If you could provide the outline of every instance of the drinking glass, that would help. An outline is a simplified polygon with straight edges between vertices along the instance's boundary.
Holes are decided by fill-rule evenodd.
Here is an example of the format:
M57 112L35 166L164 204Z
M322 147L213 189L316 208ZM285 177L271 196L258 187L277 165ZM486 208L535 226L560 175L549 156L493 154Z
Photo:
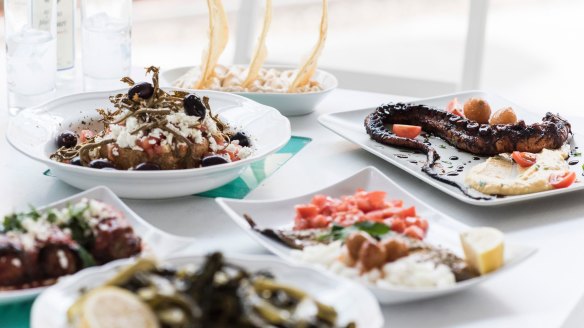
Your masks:
M57 0L4 0L6 56L8 100L8 109L13 116L20 110L47 100L53 96L56 88L57 58L56 28L57 10Z
M81 0L82 40L82 58L85 90L102 90L123 87L119 79L130 74L131 66L131 18L132 0Z

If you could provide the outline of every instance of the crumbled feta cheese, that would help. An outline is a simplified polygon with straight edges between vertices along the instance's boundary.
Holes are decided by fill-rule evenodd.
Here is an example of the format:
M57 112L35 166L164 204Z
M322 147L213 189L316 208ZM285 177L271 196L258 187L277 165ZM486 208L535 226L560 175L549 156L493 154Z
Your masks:
M13 258L11 261L12 266L17 267L21 267L22 263L20 259L16 258Z
M253 150L249 147L242 147L238 152L237 154L240 159L244 159L247 158L253 154Z
M68 266L68 260L63 250L59 249L57 252L57 255L60 267L65 270Z

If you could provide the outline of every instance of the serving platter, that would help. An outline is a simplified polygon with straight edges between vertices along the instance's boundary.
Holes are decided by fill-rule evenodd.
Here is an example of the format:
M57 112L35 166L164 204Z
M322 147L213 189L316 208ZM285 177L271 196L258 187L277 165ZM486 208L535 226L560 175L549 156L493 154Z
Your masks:
M293 250L276 241L257 232L251 228L244 216L246 214L253 218L260 228L291 228L295 214L295 205L309 203L314 194L322 194L334 197L353 194L358 187L368 191L378 190L385 191L390 199L402 199L407 206L415 206L419 216L428 220L430 226L426 240L430 243L445 247L462 257L462 251L459 238L460 232L468 230L469 227L437 211L405 190L374 167L368 167L326 188L309 192L300 196L286 199L265 201L249 200L237 200L217 198L217 202L233 221L258 242L272 252L290 263L299 263L298 259L293 254ZM383 288L375 286L368 286L380 302L386 304L391 304L431 298L459 292L476 286L485 281L504 274L519 263L525 260L537 250L533 247L518 244L508 241L505 245L505 263L503 267L492 273L458 283L452 286L436 288L407 288L399 287Z
M314 111L317 105L338 86L338 81L334 75L323 70L317 69L312 79L321 84L323 90L317 92L301 93L278 93L274 92L270 93L250 92L233 92L233 94L240 95L258 102L262 104L276 108L285 116L296 116L308 114ZM161 71L161 85L164 86L172 87L174 82L190 70L194 68L193 66L185 66ZM278 65L264 65L264 68L268 69L272 68L280 70L290 70L297 69L297 67Z
M319 122L333 132L373 154L396 166L432 186L459 200L469 204L481 206L494 206L515 203L557 195L584 189L583 164L578 148L584 146L584 136L575 132L569 142L571 148L577 156L570 159L570 170L575 172L577 177L576 182L567 188L557 189L528 194L509 196L489 196L468 188L468 196L458 188L439 181L424 173L421 168L426 161L426 155L419 153L415 153L409 150L383 145L372 140L365 131L364 122L365 117L376 109L374 107L350 111L323 115L319 117ZM471 167L486 161L487 157L480 157L457 149L438 137L429 136L427 140L440 156L441 165L448 174L447 178L459 184L464 186L464 177ZM528 124L540 121L544 113L537 115L497 95L481 91L467 91L458 93L413 101L411 103L445 108L449 101L456 97L462 103L471 98L481 98L487 101L494 110L506 107L512 107L517 114L518 118L525 120Z
M380 328L383 324L383 319L380 308L373 295L365 289L348 280L328 275L305 266L291 265L271 256L227 256L226 261L252 271L267 270L273 273L278 281L287 284L300 288L319 300L334 307L339 315L340 324L353 321L360 327ZM39 296L33 305L31 315L31 328L68 328L66 311L80 295L80 290L97 287L102 284L122 267L129 264L133 260L120 260L101 267L87 269L77 275L65 278ZM163 262L176 265L201 264L205 257L199 255L170 258Z
M185 196L210 190L234 180L246 168L252 163L259 161L283 147L291 138L290 122L275 109L237 95L213 91L197 91L197 95L209 97L212 111L232 127L244 130L253 140L254 153L246 159L225 164L206 167L180 170L142 171L101 170L60 163L50 159L48 155L56 150L55 139L59 132L66 129L76 131L84 129L97 130L101 128L100 117L95 108L111 108L109 96L127 92L127 89L101 92L86 92L56 99L36 107L24 110L10 120L6 134L7 140L14 148L33 159L46 164L57 178L77 188L86 189L101 185L107 186L120 197L151 199ZM180 90L175 88L163 88L167 91Z
M193 244L194 240L190 238L181 237L170 234L160 230L145 221L120 200L110 189L100 186L77 194L42 207L37 208L40 212L53 208L63 208L68 206L68 204L78 202L84 198L97 200L112 206L122 213L132 227L136 234L141 237L145 246L144 254L154 255L158 257L166 257ZM33 298L49 287L39 287L35 288L7 291L0 291L0 304L15 303ZM84 269L75 274L78 274L89 269Z

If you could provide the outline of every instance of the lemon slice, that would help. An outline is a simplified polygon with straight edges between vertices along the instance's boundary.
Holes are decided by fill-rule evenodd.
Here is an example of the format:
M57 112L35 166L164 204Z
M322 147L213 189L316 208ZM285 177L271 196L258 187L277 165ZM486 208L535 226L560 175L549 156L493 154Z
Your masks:
M122 288L111 286L106 286L95 289L84 295L78 304L72 306L76 308L70 314L74 314L72 319L74 327L81 328L123 328L130 327L153 328L159 328L158 320L152 310L134 294Z
M496 270L502 266L504 261L504 237L502 232L494 228L486 227L478 227L465 232L461 233L460 237L466 260L474 268L482 275Z

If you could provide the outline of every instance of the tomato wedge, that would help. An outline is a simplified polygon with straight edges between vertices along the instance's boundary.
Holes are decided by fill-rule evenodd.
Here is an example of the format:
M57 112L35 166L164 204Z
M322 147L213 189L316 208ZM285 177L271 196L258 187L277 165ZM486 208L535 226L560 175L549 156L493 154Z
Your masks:
M408 125L394 124L392 129L393 133L399 137L409 138L412 139L417 137L421 132L421 128L420 126Z
M459 102L457 98L456 97L453 99L447 104L446 111L455 115L457 115L463 117L464 117L463 110L463 105Z
M563 188L565 188L571 185L575 181L576 177L576 173L575 172L567 171L569 172L559 173L555 173L551 175L550 176L549 181L552 186L556 189Z
M523 152L515 151L512 153L512 157L515 162L522 167L529 167L536 163L536 158L535 154L527 152Z

